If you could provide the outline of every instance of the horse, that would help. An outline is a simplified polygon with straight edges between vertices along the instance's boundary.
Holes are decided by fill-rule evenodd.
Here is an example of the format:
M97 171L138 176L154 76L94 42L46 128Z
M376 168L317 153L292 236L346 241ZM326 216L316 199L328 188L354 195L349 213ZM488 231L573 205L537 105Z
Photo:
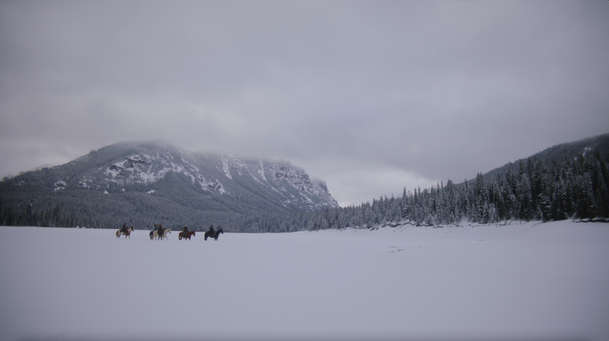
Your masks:
M219 235L223 233L223 229L221 228L220 228L216 231L211 228L210 230L206 231L204 235L204 239L207 240L208 237L213 238L216 240L218 240Z
M158 232L159 234L159 239L164 239L168 237L168 235L171 231L171 229L169 228L160 228L162 229Z
M156 239L163 239L167 238L167 234L171 232L170 228L165 228L161 226L163 225L157 224L159 225L155 224L155 228L151 232L150 230L149 236L151 240Z
M123 236L124 234L125 238L130 238L130 235L134 230L133 226L132 226L128 228L124 227L119 229L115 232L115 236L118 238L120 238L122 234Z
M195 231L181 231L178 236L179 240L186 239L190 240L192 236L195 236Z
M159 235L158 230L154 229L156 230L151 230L149 234L149 236L151 240L156 239L160 238L159 237Z

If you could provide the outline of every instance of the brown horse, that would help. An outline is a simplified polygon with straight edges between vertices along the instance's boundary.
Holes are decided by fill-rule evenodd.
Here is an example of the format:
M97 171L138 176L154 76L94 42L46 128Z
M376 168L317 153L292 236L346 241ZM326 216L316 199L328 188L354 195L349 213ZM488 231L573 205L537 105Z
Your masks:
M179 240L186 239L190 240L192 236L195 236L195 231L181 231L178 236Z
M125 238L130 238L130 235L134 230L133 226L126 228L128 227L123 226L123 227L119 229L115 232L115 236L118 238L120 238L122 234L123 236L124 234Z

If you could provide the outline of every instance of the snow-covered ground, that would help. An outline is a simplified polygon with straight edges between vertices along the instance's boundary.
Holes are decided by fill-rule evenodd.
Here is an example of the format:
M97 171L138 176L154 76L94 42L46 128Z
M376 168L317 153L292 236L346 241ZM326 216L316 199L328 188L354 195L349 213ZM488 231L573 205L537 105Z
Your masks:
M218 241L204 242L199 234L192 241L178 241L175 231L169 240L149 241L146 231L136 231L130 240L116 239L112 230L61 229L0 227L0 339L165 339L188 338L253 339L332 339L336 338L379 339L465 339L609 339L609 224L564 222L530 223L501 226L427 228L409 227L387 228L376 231L360 230L305 232L278 234L223 234Z

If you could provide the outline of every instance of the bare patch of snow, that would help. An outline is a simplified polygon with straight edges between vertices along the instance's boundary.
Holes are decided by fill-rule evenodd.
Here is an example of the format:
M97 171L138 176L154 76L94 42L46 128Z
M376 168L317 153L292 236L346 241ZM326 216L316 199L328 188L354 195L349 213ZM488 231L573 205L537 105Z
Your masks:
M229 162L227 158L225 157L221 157L221 159L222 169L226 177L232 180L232 176L230 172Z
M587 154L588 153L592 151L592 147L590 146L586 146L583 151L582 154L582 155L584 158Z
M91 188L92 179L85 177L84 177L79 180L79 186L82 188L88 189Z
M59 180L54 183L54 189L53 189L55 192L65 190L67 186L67 184L66 182L62 180Z
M264 168L264 164L262 160L260 160L259 163L259 168L257 170L258 175L266 182L268 182L267 178L266 177Z

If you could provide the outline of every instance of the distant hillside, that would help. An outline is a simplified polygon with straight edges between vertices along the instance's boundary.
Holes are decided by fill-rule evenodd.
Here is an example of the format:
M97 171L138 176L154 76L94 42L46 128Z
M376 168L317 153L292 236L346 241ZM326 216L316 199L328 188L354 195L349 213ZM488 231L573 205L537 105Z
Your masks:
M485 179L491 179L499 175L518 170L522 163L527 163L529 160L541 162L548 164L563 165L576 158L590 156L597 154L601 160L605 160L609 159L609 133L580 140L573 142L560 144L546 149L527 158L521 159L507 164L499 168L494 169L484 174Z
M460 184L455 184L451 181L429 188L406 192L399 198L381 198L359 206L340 208L326 208L282 222L286 226L304 226L308 229L355 227L367 227L386 224L408 223L427 226L458 223L463 220L481 223L490 223L514 219L525 220L558 220L570 218L609 218L609 133L573 142L554 146L532 156L508 164Z
M257 231L261 220L289 215L296 211L338 206L323 182L311 179L305 171L286 162L238 158L224 155L189 153L170 146L157 143L119 143L99 149L66 164L25 173L0 183L0 224L10 225L75 226L109 227L124 223L144 228L156 223L174 226L206 227L211 224L221 224L228 230Z

